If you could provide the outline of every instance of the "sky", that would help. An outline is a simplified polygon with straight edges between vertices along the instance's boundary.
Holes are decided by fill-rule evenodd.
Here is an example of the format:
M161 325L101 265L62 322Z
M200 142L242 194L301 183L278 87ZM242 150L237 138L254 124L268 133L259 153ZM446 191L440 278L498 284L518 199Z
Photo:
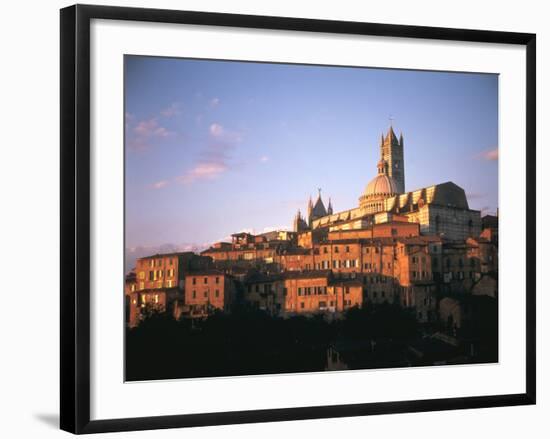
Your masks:
M245 230L258 233L275 229L290 229L298 208L305 214L310 195L315 201L318 187L326 204L330 196L335 212L357 207L359 197L376 173L381 133L386 133L391 123L396 133L404 135L405 185L408 191L451 180L466 190L470 208L493 214L498 206L498 75L262 63L125 56L125 224L127 248L180 250L207 245L228 238L230 234Z

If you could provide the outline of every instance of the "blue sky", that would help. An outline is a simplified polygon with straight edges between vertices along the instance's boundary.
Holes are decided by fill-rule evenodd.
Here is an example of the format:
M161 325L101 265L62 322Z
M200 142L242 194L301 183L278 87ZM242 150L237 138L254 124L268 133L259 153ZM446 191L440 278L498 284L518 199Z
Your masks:
M201 245L217 241L241 230L263 231L274 228L290 228L298 207L305 212L309 195L315 197L320 186L324 201L331 197L335 211L357 207L359 196L376 173L381 133L387 131L392 115L395 132L404 134L406 191L452 180L466 190L471 208L495 213L498 204L498 75L255 63L125 56L126 188L126 247L194 244Z

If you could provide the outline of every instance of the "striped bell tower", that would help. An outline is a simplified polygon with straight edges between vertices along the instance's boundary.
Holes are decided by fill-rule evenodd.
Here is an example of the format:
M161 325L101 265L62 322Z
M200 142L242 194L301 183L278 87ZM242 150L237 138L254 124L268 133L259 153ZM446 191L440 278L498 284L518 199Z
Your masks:
M398 139L391 124L388 132L385 137L382 133L380 146L381 154L381 159L386 163L387 169L386 174L394 179L397 185L397 192L401 194L405 192L405 180L404 157L404 147L403 137L402 133Z

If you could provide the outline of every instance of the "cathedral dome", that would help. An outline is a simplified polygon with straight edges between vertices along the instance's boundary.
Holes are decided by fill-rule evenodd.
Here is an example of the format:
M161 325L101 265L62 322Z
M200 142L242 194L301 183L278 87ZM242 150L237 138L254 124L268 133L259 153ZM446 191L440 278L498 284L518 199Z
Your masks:
M385 174L378 174L374 179L370 181L364 193L364 196L370 198L382 196L394 196L397 192L397 184L393 178Z

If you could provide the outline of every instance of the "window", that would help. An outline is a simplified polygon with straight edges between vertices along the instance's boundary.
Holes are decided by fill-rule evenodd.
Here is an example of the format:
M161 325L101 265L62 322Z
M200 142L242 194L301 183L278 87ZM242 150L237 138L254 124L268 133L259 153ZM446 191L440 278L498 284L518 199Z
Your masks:
M215 297L218 298L219 296L219 290L217 290L219 289L215 290Z
M339 250L337 246L335 246L334 249L334 253L339 253Z
M328 249L325 245L325 247L323 247L323 253L326 253L324 254L328 253Z
M192 298L195 299L196 297L196 292L194 289L192 292Z
M302 288L300 287L298 287L298 296L301 296L302 294Z
M305 305L305 303L303 302L300 303L300 308L303 309L304 309Z
M145 272L141 271L138 274L138 278L141 279L145 279Z
M204 298L207 298L208 296L208 291L204 291Z
M207 284L208 282L208 278L206 277L204 277L204 284Z
M219 277L216 277L215 279L215 283L218 284L219 284Z
M346 253L349 253L350 252L350 248L351 247L347 246L345 248Z
M195 285L196 285L196 278L192 278L192 284Z

